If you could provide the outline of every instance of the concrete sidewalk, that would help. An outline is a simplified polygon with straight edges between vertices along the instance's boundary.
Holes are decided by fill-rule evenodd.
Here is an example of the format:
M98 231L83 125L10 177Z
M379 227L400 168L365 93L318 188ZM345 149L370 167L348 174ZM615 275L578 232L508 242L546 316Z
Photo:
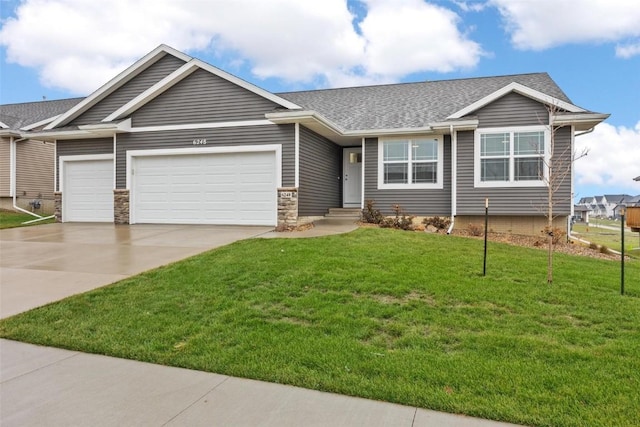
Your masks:
M0 423L3 427L18 426L259 426L267 427L306 426L360 426L365 427L387 426L410 427L504 427L513 425L370 400L233 377L32 345L0 339Z

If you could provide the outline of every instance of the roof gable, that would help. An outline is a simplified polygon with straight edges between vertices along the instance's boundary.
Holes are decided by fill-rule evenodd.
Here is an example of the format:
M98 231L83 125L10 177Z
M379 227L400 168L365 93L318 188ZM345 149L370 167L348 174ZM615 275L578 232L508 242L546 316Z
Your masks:
M60 116L45 128L47 130L67 124L94 106L138 75L150 67L166 55L171 55L184 61L191 60L189 56L170 47L165 45L160 45L155 49L116 76L104 85L87 97L81 102Z
M268 124L264 116L281 105L196 66L194 71L174 85L165 89L131 113L125 112L123 116L114 118L131 117L133 128L145 127L228 122L262 121Z
M204 70L212 74L277 104L282 107L289 109L301 109L298 105L243 80L198 59L192 59L184 65L127 103L104 119L105 122L117 120L129 115L143 106L186 78L199 69Z
M561 99L551 96L537 90L528 87L516 82L513 82L499 89L448 116L447 119L456 119L464 117L508 94L513 92L535 100L544 104L556 106L561 109L571 112L585 112L587 111Z

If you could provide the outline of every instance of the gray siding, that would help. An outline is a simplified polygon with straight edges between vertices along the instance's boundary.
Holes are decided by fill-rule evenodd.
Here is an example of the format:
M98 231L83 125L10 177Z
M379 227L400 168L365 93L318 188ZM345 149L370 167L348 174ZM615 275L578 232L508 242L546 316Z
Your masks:
M33 140L29 140L16 143L16 195L22 197L32 199L40 199L53 200L54 175L54 144L50 142L46 142Z
M531 188L474 188L474 131L458 132L458 168L457 215L484 215L485 197L490 198L490 215L543 215L546 208L547 187ZM559 215L569 215L571 206L571 171L554 197L555 203L554 212ZM555 152L559 154L566 153L562 162L567 167L572 167L569 158L569 149L571 142L571 128L567 127L558 130L555 135Z
M140 74L136 76L75 119L69 125L79 125L95 123L99 122L138 95L186 63L183 60L167 54Z
M341 175L342 149L332 142L302 126L300 126L300 165L299 216L323 216L329 208L341 207L341 183L339 179Z
M59 159L61 156L80 155L85 155L108 154L113 153L113 138L109 137L109 138L85 139L62 141L56 141L56 161L55 166L58 179L58 183L56 183L56 190L59 189L59 182L60 178L59 169Z
M480 128L494 127L521 126L534 125L543 125L548 124L548 111L544 105L527 97L514 93L509 93L474 113L478 118Z
M443 178L444 182L443 189L389 190L378 190L378 139L369 137L365 142L365 201L370 199L376 202L375 207L383 213L388 215L392 213L392 205L397 204L408 214L422 216L448 216L451 212L451 145L449 136L445 134L444 139Z
M116 154L116 188L121 189L126 188L126 151L131 150L185 148L193 148L196 153L198 149L216 146L228 146L278 144L282 144L282 180L283 186L294 186L294 158L295 144L294 125L266 125L264 126L238 127L154 132L146 132L117 135ZM192 141L197 138L207 140L207 144L194 146Z
M11 197L10 190L10 138L0 138L0 197Z
M137 127L159 125L183 124L188 123L223 122L229 121L265 119L265 113L273 111L278 105L250 91L232 83L205 70L201 69L195 72L132 114L132 124Z

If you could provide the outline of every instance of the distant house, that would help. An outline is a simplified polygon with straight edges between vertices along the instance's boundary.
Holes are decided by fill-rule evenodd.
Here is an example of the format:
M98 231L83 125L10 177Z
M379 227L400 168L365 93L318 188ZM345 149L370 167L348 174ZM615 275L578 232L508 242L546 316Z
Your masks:
M77 104L82 98L0 105L0 208L14 210L14 204L19 208L40 213L53 213L54 188L55 142L29 138L29 133L40 130L52 121L59 115Z
M162 44L37 132L25 132L32 139L56 141L56 217L63 222L95 221L122 224L149 223L199 224L288 225L302 219L317 217L336 207L362 209L369 199L385 214L392 214L395 203L414 216L451 216L457 228L483 222L485 198L489 199L493 230L537 235L546 223L543 212L531 208L547 196L544 164L550 157L551 127L558 128L554 135L556 153L570 153L576 133L592 129L609 116L575 106L547 73L538 73L282 93L272 93L197 59ZM555 193L558 226L565 228L572 211L571 195L573 184L568 178ZM558 109L552 115L547 107Z
M574 206L574 219L575 221L588 223L589 221L589 217L590 209L588 206L579 204Z

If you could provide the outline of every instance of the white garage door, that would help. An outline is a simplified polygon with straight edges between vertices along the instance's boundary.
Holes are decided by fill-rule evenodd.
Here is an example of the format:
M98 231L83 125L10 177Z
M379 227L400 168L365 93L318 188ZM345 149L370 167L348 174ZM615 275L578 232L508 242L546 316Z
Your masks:
M108 160L93 160L71 161L64 162L63 177L63 222L114 222L113 207L113 160Z
M277 220L277 186L275 153L270 151L256 152L146 156L135 157L132 183L133 223L210 224L265 225L275 225Z

